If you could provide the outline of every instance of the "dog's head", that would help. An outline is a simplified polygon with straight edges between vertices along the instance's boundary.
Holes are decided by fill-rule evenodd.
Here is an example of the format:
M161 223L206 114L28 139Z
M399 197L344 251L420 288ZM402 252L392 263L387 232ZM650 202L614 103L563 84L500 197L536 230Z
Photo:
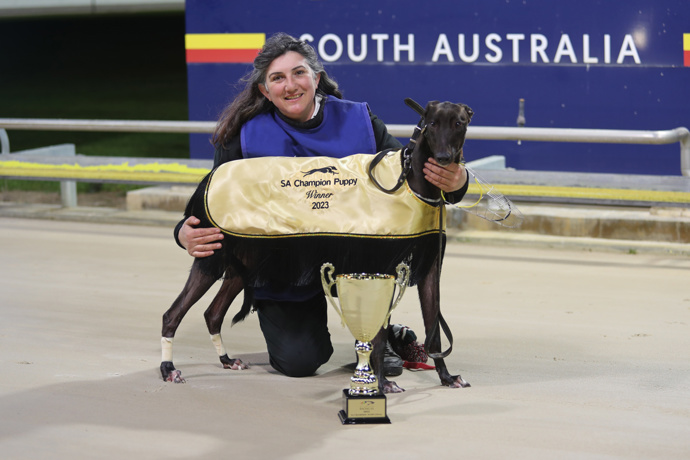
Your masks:
M440 165L445 166L451 163L460 163L463 159L463 149L467 128L474 113L471 108L464 104L447 102L432 101L427 104L422 115L424 123L424 136L432 155Z

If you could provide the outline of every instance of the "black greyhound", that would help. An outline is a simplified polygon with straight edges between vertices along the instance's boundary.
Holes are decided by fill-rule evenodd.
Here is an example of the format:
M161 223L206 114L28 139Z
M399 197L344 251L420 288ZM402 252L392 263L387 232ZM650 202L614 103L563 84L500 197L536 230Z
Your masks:
M209 332L225 369L243 369L248 366L240 360L228 357L220 335L223 320L232 302L241 291L245 291L243 305L232 322L241 321L251 311L254 282L262 276L261 270L268 265L257 260L256 254L267 251L284 259L304 258L303 247L286 246L265 248L265 242L251 243L246 247L242 241L226 237L223 241L223 248L210 257L195 259L188 279L182 291L163 317L161 374L164 380L178 383L185 382L179 370L175 369L172 360L172 339L185 314L210 288L219 278L223 277L222 285L204 315ZM408 98L406 103L422 116L411 141L400 153L403 168L397 186L387 191L377 183L372 171L385 152L378 154L370 164L370 178L385 192L392 192L407 181L409 188L427 203L436 203L442 213L442 192L424 179L423 167L428 157L433 157L442 166L461 162L467 127L474 113L467 105L435 101L429 102L425 109ZM394 273L394 267L403 260L412 260L410 284L417 284L426 335L425 347L434 362L442 384L451 387L465 387L470 385L458 375L454 376L449 373L443 359L451 351L441 352L441 327L452 342L452 338L440 312L440 271L445 243L445 233L439 228L438 235L427 235L423 244L417 242L402 249L398 246L387 247L379 239L357 238L356 251L375 254L380 259L388 259L383 266L376 267L376 271ZM374 349L372 361L382 391L387 393L404 391L383 376L383 348L387 335L387 328L383 328L373 341ZM187 205L185 216L195 215L202 221L201 226L213 225L206 215L204 197L210 174L201 183ZM302 262L309 272L307 278L320 283L319 268L323 262L329 260L332 254L318 259L310 259ZM330 241L319 247L319 237L308 237L322 250L310 251L317 254L325 252L333 246ZM344 272L361 272L368 271L355 266L346 266ZM343 252L343 245L338 245L338 251Z

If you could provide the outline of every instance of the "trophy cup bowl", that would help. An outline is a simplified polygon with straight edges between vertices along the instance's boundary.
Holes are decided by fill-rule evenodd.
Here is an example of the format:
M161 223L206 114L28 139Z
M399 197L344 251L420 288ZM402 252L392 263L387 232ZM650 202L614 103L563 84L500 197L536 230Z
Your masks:
M409 280L409 267L402 262L396 269L397 276L382 274L340 274L333 278L334 268L332 264L326 263L321 266L321 276L323 288L330 302L339 314L343 325L347 327L355 338L355 348L358 358L358 362L350 383L350 388L343 390L343 407L339 414L342 424L373 423L391 423L386 414L386 397L378 391L378 380L370 365L370 356L373 349L372 341L381 329L388 321L391 313L401 299ZM331 291L335 284L340 306L336 303ZM399 287L397 298L395 294L395 285Z

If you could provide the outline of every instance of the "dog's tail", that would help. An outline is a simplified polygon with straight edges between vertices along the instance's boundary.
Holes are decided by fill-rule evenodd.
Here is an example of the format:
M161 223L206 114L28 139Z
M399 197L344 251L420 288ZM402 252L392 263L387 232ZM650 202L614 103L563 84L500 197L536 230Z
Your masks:
M254 287L245 285L244 292L244 298L243 303L240 309L237 314L233 317L232 321L232 325L242 321L248 316L252 309L253 302L254 296Z

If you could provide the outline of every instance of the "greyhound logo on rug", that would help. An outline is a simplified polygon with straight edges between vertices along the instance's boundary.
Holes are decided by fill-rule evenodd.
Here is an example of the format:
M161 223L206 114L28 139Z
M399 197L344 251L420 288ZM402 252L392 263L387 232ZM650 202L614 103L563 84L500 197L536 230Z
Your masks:
M306 172L302 171L304 177L308 176L315 173L320 172L326 174L334 174L332 175L339 174L339 173L336 167L334 166L325 166L327 167L312 169Z

